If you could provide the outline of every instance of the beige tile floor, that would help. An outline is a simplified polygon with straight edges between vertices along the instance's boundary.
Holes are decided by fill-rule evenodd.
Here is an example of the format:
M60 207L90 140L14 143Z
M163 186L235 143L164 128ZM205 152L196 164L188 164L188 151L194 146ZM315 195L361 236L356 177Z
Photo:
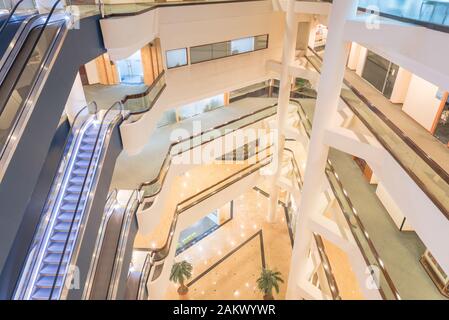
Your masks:
M291 246L283 209L279 206L275 223L271 224L265 221L269 203L267 198L252 189L234 200L234 218L216 231L176 257L175 261L187 260L193 264L194 275L192 279L199 275L257 232L262 229L265 257L267 267L281 271L283 279L287 280L291 256ZM218 265L190 287L190 291L185 299L261 299L262 295L255 287L255 282L261 270L261 256L260 239L256 237L231 256ZM167 299L180 299L176 291L177 285L171 284L166 296ZM280 293L276 295L276 299L285 299L286 283L280 286Z

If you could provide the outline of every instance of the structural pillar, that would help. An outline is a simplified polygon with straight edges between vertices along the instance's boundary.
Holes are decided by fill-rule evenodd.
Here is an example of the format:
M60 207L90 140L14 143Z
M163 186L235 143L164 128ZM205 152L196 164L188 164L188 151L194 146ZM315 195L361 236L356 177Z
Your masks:
M295 11L294 13L295 0L288 0L286 10L285 29L283 43L282 68L280 78L280 86L279 91L276 123L277 135L275 143L274 166L274 171L270 180L270 205L267 219L270 223L275 221L279 194L279 190L277 183L281 170L285 138L285 127L287 122L289 102L291 90L291 77L289 73L289 67L294 60L297 36L297 21Z
M287 299L298 299L297 286L299 280L303 278L306 266L312 238L312 234L308 226L311 217L319 214L320 202L325 176L325 168L328 157L329 147L324 143L325 131L333 126L338 107L347 58L349 53L350 43L344 40L344 31L345 21L356 14L358 0L339 0L333 2L329 20L329 31L326 46L321 76L318 87L318 93L315 110L311 138L309 145L301 199L299 206L299 214L296 226L294 245L288 283Z

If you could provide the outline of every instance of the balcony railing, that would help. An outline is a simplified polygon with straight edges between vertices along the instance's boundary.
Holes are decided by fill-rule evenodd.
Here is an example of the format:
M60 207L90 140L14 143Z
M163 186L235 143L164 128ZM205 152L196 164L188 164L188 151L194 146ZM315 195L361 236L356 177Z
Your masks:
M409 23L413 23L441 31L449 32L449 1L445 0L397 0L393 1L377 0L359 0L359 10L373 13L385 17Z
M367 266L373 266L377 267L379 271L378 278L379 291L383 299L392 300L400 299L400 296L387 270L364 226L359 216L341 182L330 160L328 160L326 166L325 172L332 190L342 212L351 233L364 259ZM300 122L309 138L311 134L312 124L301 104L293 99L292 102L298 105L298 114Z
M349 82L344 79L344 85L340 97L348 106L351 110L364 124L382 145L415 182L448 219L449 217L449 203L448 199L449 191L449 174L441 167L403 132L365 97L355 88ZM319 72L321 71L322 58L312 50L310 51L315 55L306 57L312 66Z

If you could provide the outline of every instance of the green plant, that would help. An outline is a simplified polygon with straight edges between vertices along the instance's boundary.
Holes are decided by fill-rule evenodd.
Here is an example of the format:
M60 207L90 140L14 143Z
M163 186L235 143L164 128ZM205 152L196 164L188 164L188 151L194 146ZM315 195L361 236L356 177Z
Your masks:
M188 287L184 284L186 280L190 279L192 275L192 271L193 267L190 263L184 260L183 261L175 263L173 265L170 276L170 281L175 282L173 283L177 283L181 286L178 288L178 292L181 296L182 295L186 294L188 291Z
M261 272L260 276L257 280L257 284L258 288L264 295L264 300L274 300L273 293L273 287L278 294L279 292L279 283L284 283L280 272L266 268L263 268Z

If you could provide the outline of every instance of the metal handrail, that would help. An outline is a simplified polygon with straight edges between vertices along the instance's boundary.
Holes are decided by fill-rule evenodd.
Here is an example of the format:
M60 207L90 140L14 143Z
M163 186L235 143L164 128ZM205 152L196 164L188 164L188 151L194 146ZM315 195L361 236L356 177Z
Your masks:
M78 212L83 195L89 175L94 159L96 153L97 147L100 141L101 132L103 131L103 127L106 119L110 112L118 105L121 112L113 118L110 122L106 131L106 135L111 126L117 122L119 118L123 120L124 111L122 102L116 102L108 109L102 117L99 129L97 134L95 140L93 151L89 159L88 168L81 187L81 191L76 204L74 212L67 235L66 239L65 239L61 257L59 261L56 273L50 292L49 296L49 300L51 300L56 286L58 277L63 261L73 227L75 222L76 214ZM64 280L61 282L61 286L64 286ZM66 274L64 274L62 279L66 278ZM98 111L94 116L98 117ZM92 177L96 173L92 172ZM89 182L93 183L93 179Z
M12 9L6 20L4 22L0 28L0 36L2 32L3 32L7 25L10 21L13 16L20 5L24 0L19 0Z
M116 203L117 199L117 195L118 191L115 188L111 191L110 191L107 197L105 208L100 225L98 233L99 235L97 238L93 255L93 259L91 260L91 264L87 278L83 296L87 297L91 295L90 294L92 286L95 276L95 272L97 268L99 259L100 257L101 247L104 241L105 231L115 208L114 207Z
M22 103L22 107L16 112L18 112L10 128L10 131L6 139L4 144L0 148L0 159L5 157L6 150L9 150L10 141L13 134L16 130L25 111L27 109L26 104L28 104L31 98L30 97L35 89L37 83L39 83L41 77L41 73L46 68L42 68L38 71L36 79L32 84L30 91L26 99ZM45 28L46 28L57 6L61 0L57 0L54 4L47 17L43 26L39 31L38 37L36 39L31 50L26 58L27 63L25 63L15 81L12 87L15 88L24 71L25 68L41 38ZM46 66L48 58L56 42L59 37L59 30L50 46L47 55L43 59L40 66ZM62 25L61 28L65 28ZM2 160L5 161L10 161L8 160ZM12 92L11 90L9 96Z
M136 213L138 208L139 203L138 196L139 191L134 190L131 195L125 208L125 212L122 219L122 226L120 232L119 242L117 243L117 247L115 256L113 269L113 273L111 277L107 298L112 299L116 297L123 263L122 259L126 248L126 241L128 238L132 220Z
M21 272L21 276L16 284L15 297L20 299L24 293L22 291L25 284L28 280L29 275L22 279L29 270L33 270L36 262L36 259L29 257L34 253L36 248L42 245L38 239L46 232L48 225L45 225L45 228L41 229L40 228L49 217L52 211L48 207L56 205L51 198L55 192L55 188L67 177L66 170L62 170L69 161L73 155L74 148L77 144L77 142L80 138L79 132L83 129L83 125L79 126L77 125L78 119L80 119L83 112L87 110L87 105L78 111L72 123L72 127L70 135L66 140L63 149L64 153L61 157L58 173L53 178L52 183L52 187L47 194L45 208L41 211L44 213L41 217L38 226L34 232L33 243L30 248L25 266Z

